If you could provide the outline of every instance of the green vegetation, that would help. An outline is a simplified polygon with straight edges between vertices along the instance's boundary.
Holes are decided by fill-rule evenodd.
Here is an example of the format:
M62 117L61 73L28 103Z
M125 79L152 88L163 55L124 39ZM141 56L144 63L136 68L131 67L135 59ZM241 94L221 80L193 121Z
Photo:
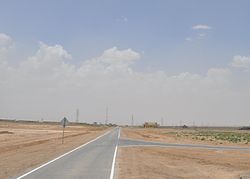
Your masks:
M243 143L248 144L250 141L250 133L233 132L229 131L206 131L200 130L202 131L194 131L190 132L184 131L175 132L171 132L165 133L169 135L174 135L177 137L190 137L193 139L205 141L205 140L210 141L226 141L234 143Z
M231 132L227 132L209 131L199 131L192 134L198 137L198 139L204 140L206 139L213 140L218 140L227 141L235 143L241 142L248 143L250 140L250 133L243 133ZM203 139L204 137L205 139Z

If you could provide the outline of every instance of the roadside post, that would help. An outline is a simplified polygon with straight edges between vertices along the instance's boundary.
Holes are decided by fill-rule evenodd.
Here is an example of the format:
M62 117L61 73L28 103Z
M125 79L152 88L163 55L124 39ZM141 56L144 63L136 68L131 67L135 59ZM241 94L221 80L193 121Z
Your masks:
M65 116L61 121L61 124L63 128L62 137L62 145L64 142L64 130L66 126L67 126L69 122Z

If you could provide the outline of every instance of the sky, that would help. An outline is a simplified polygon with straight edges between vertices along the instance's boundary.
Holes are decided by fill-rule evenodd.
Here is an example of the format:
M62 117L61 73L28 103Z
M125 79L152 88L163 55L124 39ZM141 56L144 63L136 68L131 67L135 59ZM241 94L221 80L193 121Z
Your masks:
M135 1L103 0L80 1L58 0L51 1L47 0L39 1L25 0L21 1L13 0L0 0L0 118L59 121L65 116L71 121L76 121L76 109L79 109L79 121L84 122L105 122L105 115L107 106L109 111L109 117L108 122L120 124L131 124L131 115L134 115L134 123L139 125L146 121L155 121L159 123L163 120L164 125L220 125L237 126L250 125L250 19L250 1L246 0L231 1L225 0L218 1L214 0L209 1L193 0L184 1L178 0Z

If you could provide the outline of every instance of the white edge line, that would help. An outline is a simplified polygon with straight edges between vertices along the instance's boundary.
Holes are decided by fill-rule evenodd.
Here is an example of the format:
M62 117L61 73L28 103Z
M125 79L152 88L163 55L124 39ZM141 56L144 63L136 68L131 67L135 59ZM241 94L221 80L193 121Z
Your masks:
M112 166L110 175L110 179L113 179L114 177L115 163L117 152L117 148L120 136L120 129L119 127L118 137L115 150L113 158Z
M120 138L120 132L121 128L119 128L118 139Z
M89 144L90 143L91 143L104 136L111 132L113 130L109 130L111 131L108 131L102 135L97 137L97 138L94 139L80 146L79 146L76 148L66 153L65 153L58 157L38 167L18 177L15 179L20 179L34 172L47 165L48 165L53 162L73 152Z

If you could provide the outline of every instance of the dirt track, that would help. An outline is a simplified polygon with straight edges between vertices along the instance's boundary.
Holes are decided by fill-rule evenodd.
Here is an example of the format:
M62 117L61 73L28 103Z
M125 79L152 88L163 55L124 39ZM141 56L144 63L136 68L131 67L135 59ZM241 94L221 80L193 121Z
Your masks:
M242 175L250 172L250 155L249 151L227 151L219 150L197 149L164 148L158 147L120 147L118 151L117 170L117 178L155 178L160 179L171 178L190 178L194 179L203 178L219 179L238 178ZM130 129L126 128L122 130L121 136L135 139L139 139L152 141L156 141L178 143L199 143L214 144L206 141L196 141L191 139L170 137L163 136L161 131L156 129Z
M106 128L97 127L75 126L70 126L66 128L65 133L65 137L64 144L61 143L62 131L61 126L57 125L44 124L32 123L24 123L2 122L1 120L0 125L0 168L0 178L7 178L11 176L16 176L32 168L52 159L57 156L66 152L88 141L105 132Z

